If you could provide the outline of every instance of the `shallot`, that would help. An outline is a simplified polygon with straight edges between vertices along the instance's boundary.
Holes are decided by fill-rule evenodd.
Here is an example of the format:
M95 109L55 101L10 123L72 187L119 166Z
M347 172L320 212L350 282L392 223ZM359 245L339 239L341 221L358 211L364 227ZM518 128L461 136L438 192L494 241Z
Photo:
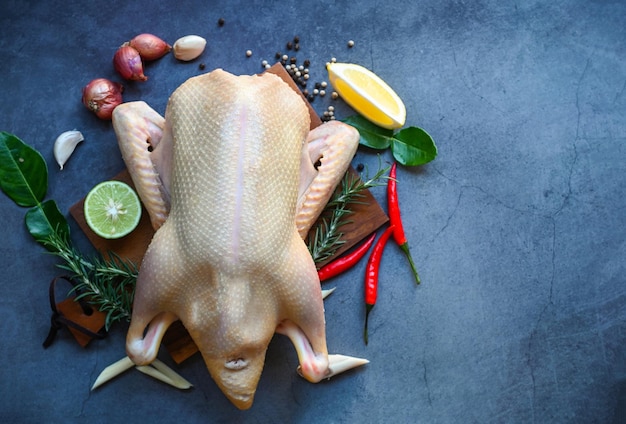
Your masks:
M122 45L115 53L113 61L115 69L125 80L147 81L148 77L144 75L142 58L136 49L128 45Z
M100 119L107 120L111 119L114 108L123 102L122 94L123 90L123 85L104 78L97 78L88 83L82 90L82 102L88 109L96 114Z
M149 61L159 59L169 52L173 47L160 38L152 34L144 33L138 35L125 44L136 49L143 60Z

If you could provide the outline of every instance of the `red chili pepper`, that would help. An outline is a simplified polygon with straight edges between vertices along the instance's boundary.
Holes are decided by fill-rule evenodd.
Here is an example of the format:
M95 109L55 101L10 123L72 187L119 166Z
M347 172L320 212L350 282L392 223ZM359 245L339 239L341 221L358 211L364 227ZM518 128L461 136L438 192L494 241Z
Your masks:
M373 250L367 262L365 278L365 297L366 311L364 333L364 340L366 345L368 342L368 320L369 314L376 302L377 298L378 281L380 264L383 252L389 238L394 231L394 226L392 225L385 230L375 245Z
M327 264L318 270L318 275L321 282L327 280L344 272L356 264L367 252L373 243L376 235L374 232L368 239L348 254L341 257Z
M404 253L408 260L415 277L417 284L420 284L420 278L410 252L408 242L404 232L399 205L397 189L396 171L397 165L395 161L390 169L387 191L389 215L390 219L390 224L395 227L394 234L394 239Z

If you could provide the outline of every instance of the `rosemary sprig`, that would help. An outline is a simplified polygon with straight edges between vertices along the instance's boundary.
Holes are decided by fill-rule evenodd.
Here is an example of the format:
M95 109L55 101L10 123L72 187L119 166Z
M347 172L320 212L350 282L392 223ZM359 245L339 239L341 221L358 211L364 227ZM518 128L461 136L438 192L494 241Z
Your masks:
M363 203L359 200L365 196L363 192L368 189L385 184L381 180L389 178L383 175L389 171L390 167L382 168L379 163L379 168L375 175L363 182L359 177L347 171L340 185L340 189L332 196L321 215L323 218L319 220L318 224L313 235L307 241L307 245L310 253L315 263L320 263L332 257L335 253L345 241L341 239L344 234L339 231L342 226L351 222L344 218L353 212L349 206L351 204Z
M72 247L69 241L54 231L47 239L46 243L51 249L51 253L62 259L63 263L56 265L60 268L68 271L72 274L71 278L76 284L71 292L78 293L75 300L84 299L106 315L105 322L105 328L107 332L113 323L124 320L130 321L133 298L138 271L137 266L130 261L123 259L114 253L110 253L110 260L103 257L95 257L90 260L86 259L82 254Z

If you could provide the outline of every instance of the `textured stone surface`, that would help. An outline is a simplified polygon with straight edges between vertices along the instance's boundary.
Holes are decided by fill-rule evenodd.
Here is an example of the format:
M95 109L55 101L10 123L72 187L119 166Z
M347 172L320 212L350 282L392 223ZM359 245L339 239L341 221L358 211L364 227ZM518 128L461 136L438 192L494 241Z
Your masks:
M49 328L48 283L57 274L56 261L31 240L23 225L24 210L0 196L4 241L0 249L3 277L0 289L0 355L6 363L0 374L0 422L135 422L141 420L171 422L492 422L624 422L626 410L626 293L625 284L626 90L626 5L616 1L495 2L425 1L414 5L389 2L281 2L271 6L260 2L176 2L176 6L116 1L105 3L23 1L0 4L0 130L12 132L42 152L50 168L49 194L64 212L98 182L119 172L122 163L110 123L100 122L80 104L80 89L93 77L117 78L110 62L117 45L141 32L153 32L171 42L193 32L208 38L207 49L200 60L187 64L176 62L171 55L146 66L147 83L126 83L125 100L144 100L162 113L170 92L187 78L199 73L198 63L238 73L254 73L296 34L301 38L298 60L310 59L314 81L326 79L323 64L332 57L365 65L386 80L407 103L407 123L425 128L437 142L440 157L420 169L399 169L399 191L409 239L424 283L416 288L401 252L390 244L382 264L379 301L370 317L370 345L362 343L362 265L326 286L339 288L326 302L329 350L369 358L372 362L360 370L314 386L295 374L297 359L288 339L277 335L272 342L253 408L245 413L234 409L211 381L199 355L185 362L178 370L196 385L190 392L178 392L132 370L93 394L88 390L101 369L122 356L126 326L117 326L108 338L81 349L65 331L47 351L40 346ZM76 128L86 136L61 173L52 156L52 142L61 132ZM360 150L354 161L375 170L379 160L373 151ZM89 243L74 226L73 241L88 253ZM313 104L320 113L331 100L317 98ZM337 102L337 116L349 116L351 109ZM373 192L384 203L384 190Z

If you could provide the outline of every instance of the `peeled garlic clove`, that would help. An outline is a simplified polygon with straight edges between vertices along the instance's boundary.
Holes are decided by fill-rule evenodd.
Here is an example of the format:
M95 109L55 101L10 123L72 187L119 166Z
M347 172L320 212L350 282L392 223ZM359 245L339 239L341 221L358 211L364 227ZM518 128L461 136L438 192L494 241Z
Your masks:
M84 140L84 138L81 132L74 130L70 131L67 131L58 136L55 142L54 147L54 155L56 160L59 165L61 170L63 170L63 167L75 149L76 145L80 142Z
M185 61L190 61L200 56L204 50L206 45L206 40L200 36L194 35L189 35L178 39L173 46L173 52L175 57L180 60Z

